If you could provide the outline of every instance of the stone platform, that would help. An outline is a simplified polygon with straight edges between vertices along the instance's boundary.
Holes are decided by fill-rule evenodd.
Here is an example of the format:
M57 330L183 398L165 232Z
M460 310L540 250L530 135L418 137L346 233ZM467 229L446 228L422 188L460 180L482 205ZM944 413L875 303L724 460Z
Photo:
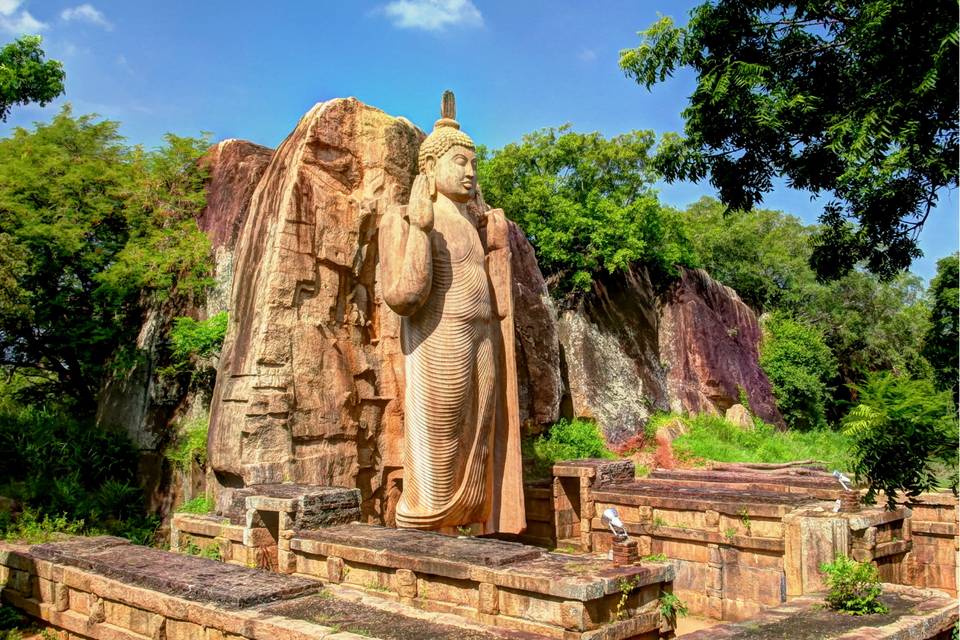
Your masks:
M837 513L832 510L843 489L832 475L815 466L720 464L708 469L654 471L649 478L634 479L629 461L587 460L558 463L554 468L554 500L557 545L583 551L607 551L612 537L600 519L605 509L616 508L628 533L638 542L640 556L664 556L676 567L675 592L693 613L718 620L744 620L795 597L823 590L819 566L841 554L877 563L884 581L905 583L912 544L909 508L889 512L879 507L865 507L855 513Z
M605 557L592 556L580 557L546 552L520 544L489 539L455 538L430 532L391 529L358 523L296 533L289 541L290 552L296 557L296 574L350 586L424 610L456 614L490 626L540 634L566 640L600 638L608 640L671 637L672 624L659 613L659 598L670 590L675 571L669 563L651 562L616 569Z
M141 547L113 538L76 538L33 547L0 543L0 599L78 640L357 640L361 638L388 640L547 640L543 635L488 628L452 615L425 613L398 603L385 602L339 587L328 589L315 581Z
M953 629L958 620L957 602L942 592L895 585L884 585L884 593L880 600L889 608L889 613L857 616L834 612L824 608L822 598L803 597L793 600L785 606L767 611L745 622L723 624L682 636L687 640L768 640L776 638L788 638L792 640L949 640Z

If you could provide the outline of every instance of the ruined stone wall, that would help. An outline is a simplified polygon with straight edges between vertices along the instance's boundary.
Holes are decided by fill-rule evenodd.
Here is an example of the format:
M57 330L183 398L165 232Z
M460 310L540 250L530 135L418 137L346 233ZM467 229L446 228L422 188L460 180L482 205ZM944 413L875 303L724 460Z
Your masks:
M911 524L912 548L906 557L905 570L901 576L903 584L940 589L956 597L960 580L958 557L960 557L960 528L957 499L953 494L944 492L923 494L904 503L912 512Z

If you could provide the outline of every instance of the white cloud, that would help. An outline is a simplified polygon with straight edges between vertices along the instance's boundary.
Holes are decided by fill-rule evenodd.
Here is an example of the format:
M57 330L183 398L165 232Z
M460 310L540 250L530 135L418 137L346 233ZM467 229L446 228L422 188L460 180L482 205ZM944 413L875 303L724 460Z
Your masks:
M23 0L0 0L0 31L15 35L20 35L29 33L33 34L46 29L48 25L38 20L26 10L19 10Z
M597 54L595 50L587 48L583 48L578 54L579 59L584 62L591 62L597 59Z
M471 0L394 0L383 7L383 11L391 20L396 27L403 28L423 29L430 31L440 31L449 26L459 25L468 26L483 26L483 17Z
M14 13L17 9L22 4L21 0L0 0L0 15L5 16L9 16Z
M85 3L75 7L64 9L60 15L61 19L65 21L77 21L86 22L103 28L107 30L112 30L113 26L105 17L102 12L89 3ZM7 1L12 0L0 0L0 2Z

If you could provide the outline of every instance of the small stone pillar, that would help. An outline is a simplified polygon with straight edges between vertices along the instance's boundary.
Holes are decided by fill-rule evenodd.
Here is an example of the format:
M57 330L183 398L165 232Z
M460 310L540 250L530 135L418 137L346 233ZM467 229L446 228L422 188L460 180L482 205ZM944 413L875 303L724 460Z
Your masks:
M840 512L847 513L852 513L859 512L861 509L860 495L858 491L845 491L840 493Z
M613 565L618 567L636 564L639 560L639 556L637 542L632 540L627 540L622 542L614 541L611 548L612 552Z

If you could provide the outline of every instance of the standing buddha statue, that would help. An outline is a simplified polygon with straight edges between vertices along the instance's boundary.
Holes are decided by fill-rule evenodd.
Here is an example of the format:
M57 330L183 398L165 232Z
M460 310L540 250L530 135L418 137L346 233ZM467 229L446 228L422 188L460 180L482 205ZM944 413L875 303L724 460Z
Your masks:
M403 491L396 511L397 526L451 532L468 528L477 533L519 533L525 528L520 451L508 224L501 209L487 210L477 188L475 144L457 124L453 93L444 92L440 119L419 148L418 173L411 188L409 204L386 211L379 228L380 275L384 300L401 318L401 343L405 366Z

